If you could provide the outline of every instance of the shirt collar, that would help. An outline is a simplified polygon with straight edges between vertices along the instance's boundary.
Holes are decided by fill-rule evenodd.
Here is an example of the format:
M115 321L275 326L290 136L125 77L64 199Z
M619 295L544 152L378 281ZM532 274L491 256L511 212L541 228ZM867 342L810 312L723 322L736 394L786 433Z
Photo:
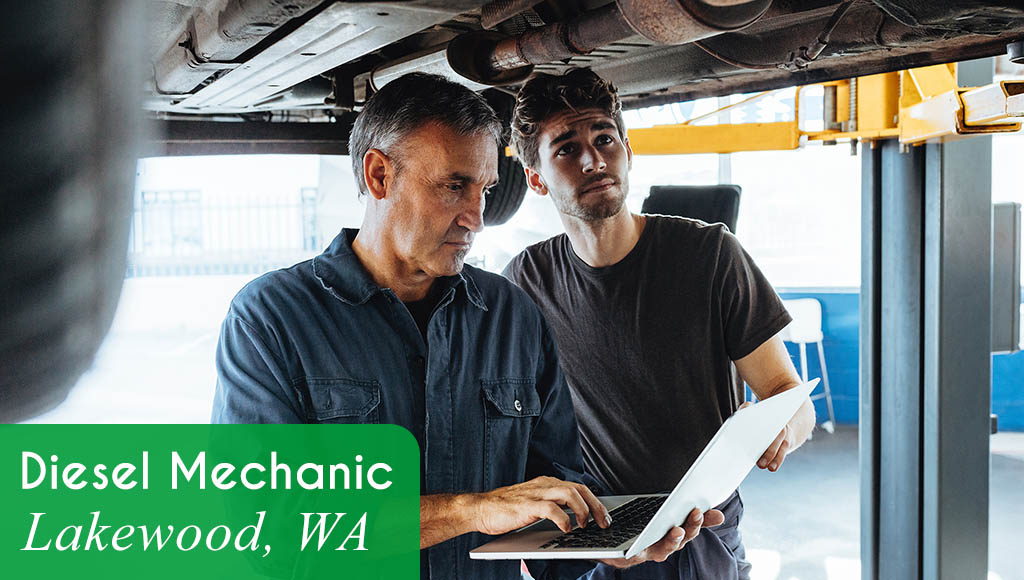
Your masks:
M464 266L458 277L463 282L466 290L466 294L470 302L483 311L488 311L487 307L473 277L473 269L469 266Z
M352 243L358 233L357 229L344 228L335 238L324 252L314 258L312 262L313 274L325 289L337 298L348 304L357 305L367 302L373 295L382 291L372 278L352 249ZM458 275L439 278L437 282L449 288L463 287L469 301L481 310L488 311L487 307L470 271L471 267L466 266Z

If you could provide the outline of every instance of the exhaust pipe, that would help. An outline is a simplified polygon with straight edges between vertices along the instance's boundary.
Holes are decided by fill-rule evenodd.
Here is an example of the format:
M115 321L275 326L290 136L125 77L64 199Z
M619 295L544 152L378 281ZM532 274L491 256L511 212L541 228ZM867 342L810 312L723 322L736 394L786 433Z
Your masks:
M770 7L772 0L617 0L613 3L570 20L530 30L516 37L507 37L488 31L467 33L455 38L448 46L448 62L457 73L477 83L492 86L517 82L529 75L534 65L585 55L600 47L637 35L661 45L682 44L744 28L759 19Z

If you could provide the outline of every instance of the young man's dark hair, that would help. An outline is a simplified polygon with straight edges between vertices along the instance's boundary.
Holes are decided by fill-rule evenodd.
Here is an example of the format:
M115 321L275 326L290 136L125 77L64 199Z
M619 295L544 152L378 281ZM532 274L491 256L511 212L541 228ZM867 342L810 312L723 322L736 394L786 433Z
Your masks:
M621 111L621 104L614 86L589 69L576 68L561 75L538 74L529 79L519 91L512 121L511 143L523 164L528 167L536 167L538 163L538 144L540 124L554 114L567 110L577 111L583 109L596 107L614 119L620 138L625 141L626 133Z
M423 73L410 73L390 82L373 95L354 123L349 142L350 157L360 196L368 194L363 172L363 158L370 149L377 149L388 155L397 168L401 169L401 140L426 123L436 122L451 128L456 134L464 136L482 133L491 133L499 144L502 136L502 125L496 114L483 97L463 86L438 75Z

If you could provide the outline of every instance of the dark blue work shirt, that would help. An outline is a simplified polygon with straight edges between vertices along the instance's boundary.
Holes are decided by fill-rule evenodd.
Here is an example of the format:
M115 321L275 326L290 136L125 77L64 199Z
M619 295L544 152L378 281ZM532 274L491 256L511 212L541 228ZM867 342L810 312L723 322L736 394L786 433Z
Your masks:
M559 366L553 337L536 306L523 291L502 277L467 266L459 275L437 279L441 298L428 323L426 344L408 309L391 290L377 286L350 247L357 230L343 230L324 253L309 261L261 276L242 289L232 302L222 328L216 359L218 380L212 417L213 423L390 423L406 427L420 444L423 494L478 492L518 483L543 474L581 482L583 466L572 402ZM489 539L475 533L459 536L421 552L421 578L519 578L519 561L470 561L468 551Z

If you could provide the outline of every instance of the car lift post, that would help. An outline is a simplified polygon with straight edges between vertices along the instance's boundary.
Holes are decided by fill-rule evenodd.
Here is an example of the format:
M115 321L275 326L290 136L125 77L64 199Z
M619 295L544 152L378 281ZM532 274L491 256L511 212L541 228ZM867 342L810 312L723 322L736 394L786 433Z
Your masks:
M883 580L983 578L987 572L988 541L990 378L991 137L977 136L968 139L928 143L902 152L895 140L876 141L862 158L861 420L860 425L862 578ZM960 64L959 83L976 86L992 82L992 60Z

